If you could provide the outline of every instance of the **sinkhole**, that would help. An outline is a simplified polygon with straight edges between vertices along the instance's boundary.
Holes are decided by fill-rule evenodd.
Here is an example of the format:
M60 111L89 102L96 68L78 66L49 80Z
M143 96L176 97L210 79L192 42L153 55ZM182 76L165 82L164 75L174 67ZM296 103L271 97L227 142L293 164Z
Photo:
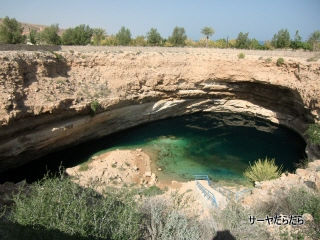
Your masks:
M274 158L277 165L282 165L284 171L293 172L297 163L306 157L305 152L306 143L297 133L283 126L271 123L260 118L228 113L197 113L178 117L170 118L141 125L95 140L84 143L55 152L33 161L28 164L0 175L0 182L11 181L17 182L25 179L29 182L41 179L48 170L53 173L57 172L60 166L71 167L83 163L95 155L117 149L130 149L141 148L150 155L155 172L161 167L161 172L157 172L158 179L166 179L187 180L198 174L209 175L212 180L235 181L240 181L244 180L243 173L248 166L259 158Z

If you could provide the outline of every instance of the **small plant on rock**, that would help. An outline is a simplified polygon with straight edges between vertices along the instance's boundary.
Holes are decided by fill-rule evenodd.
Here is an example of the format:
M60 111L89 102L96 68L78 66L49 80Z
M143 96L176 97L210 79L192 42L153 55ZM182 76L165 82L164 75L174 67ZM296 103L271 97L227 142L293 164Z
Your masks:
M278 58L276 64L278 66L280 66L284 64L284 59L282 58Z
M318 124L310 124L308 128L306 132L305 132L312 144L320 144L320 125Z
M245 58L245 54L243 53L239 53L238 56L239 59L244 59Z
M270 58L268 58L264 61L267 63L271 63L272 61L272 59Z
M258 181L258 182L268 180L274 179L280 177L282 170L282 166L278 167L275 163L275 159L268 159L267 156L264 160L258 159L254 164L249 166L244 173L244 176L253 182Z
M92 114L96 114L96 112L100 106L99 102L96 100L95 100L91 102L90 107L90 108L92 112Z

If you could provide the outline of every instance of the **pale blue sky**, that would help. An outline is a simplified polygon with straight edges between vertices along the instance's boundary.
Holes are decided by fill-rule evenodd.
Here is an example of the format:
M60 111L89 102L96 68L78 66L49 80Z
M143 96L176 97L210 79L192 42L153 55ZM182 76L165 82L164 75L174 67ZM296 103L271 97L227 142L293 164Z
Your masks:
M253 37L259 40L267 40L272 38L273 34L282 28L287 28L293 37L296 29L300 31L301 36L305 39L315 30L320 30L320 0L210 0L121 0L54 0L0 0L0 17L8 16L24 22L49 25L57 22L61 28L72 27L81 24L87 24L93 27L105 28L108 34L114 34L123 26L130 28L133 36L146 34L151 27L156 27L163 37L168 37L175 26L183 26L186 30L188 37L195 39L201 38L200 29L205 26L212 26L216 32L212 39L227 37L235 38L240 31L249 33L249 37Z

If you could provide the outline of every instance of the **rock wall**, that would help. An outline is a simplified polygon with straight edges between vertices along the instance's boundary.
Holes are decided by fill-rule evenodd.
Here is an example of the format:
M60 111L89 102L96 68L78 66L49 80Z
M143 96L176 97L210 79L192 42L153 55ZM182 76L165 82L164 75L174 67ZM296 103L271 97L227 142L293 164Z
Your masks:
M235 53L210 51L206 49L188 49L176 51L156 48L152 51L141 51L137 48L128 50L112 48L112 51L95 52L18 52L14 51L0 52L0 172L10 168L16 167L52 151L147 122L159 119L202 111L211 112L238 112L259 117L288 126L304 136L304 132L308 124L319 120L320 112L320 86L319 82L320 64L307 62L305 58L285 58L285 64L277 67L275 59L268 59L259 55L250 55L240 61ZM318 148L309 144L307 149L310 157L320 157ZM91 107L93 103L98 103L95 113Z

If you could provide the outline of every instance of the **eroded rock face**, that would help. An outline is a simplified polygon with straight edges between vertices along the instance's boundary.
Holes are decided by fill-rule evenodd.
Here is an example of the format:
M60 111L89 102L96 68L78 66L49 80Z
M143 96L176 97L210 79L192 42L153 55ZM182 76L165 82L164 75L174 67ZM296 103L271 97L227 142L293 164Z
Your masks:
M211 112L231 112L242 113L259 117L288 126L303 135L308 123L319 121L320 109L320 63L308 63L303 59L285 59L285 64L279 67L275 65L276 58L270 64L260 59L259 55L246 56L245 60L238 60L235 54L224 54L205 49L189 49L174 51L159 50L142 52L138 49L126 51L93 52L59 52L55 54L43 52L0 52L0 172L12 167L16 167L52 151L74 144L105 135L150 121L159 119L202 111ZM319 156L318 148L308 146L309 156ZM95 114L90 106L95 101L100 103Z

